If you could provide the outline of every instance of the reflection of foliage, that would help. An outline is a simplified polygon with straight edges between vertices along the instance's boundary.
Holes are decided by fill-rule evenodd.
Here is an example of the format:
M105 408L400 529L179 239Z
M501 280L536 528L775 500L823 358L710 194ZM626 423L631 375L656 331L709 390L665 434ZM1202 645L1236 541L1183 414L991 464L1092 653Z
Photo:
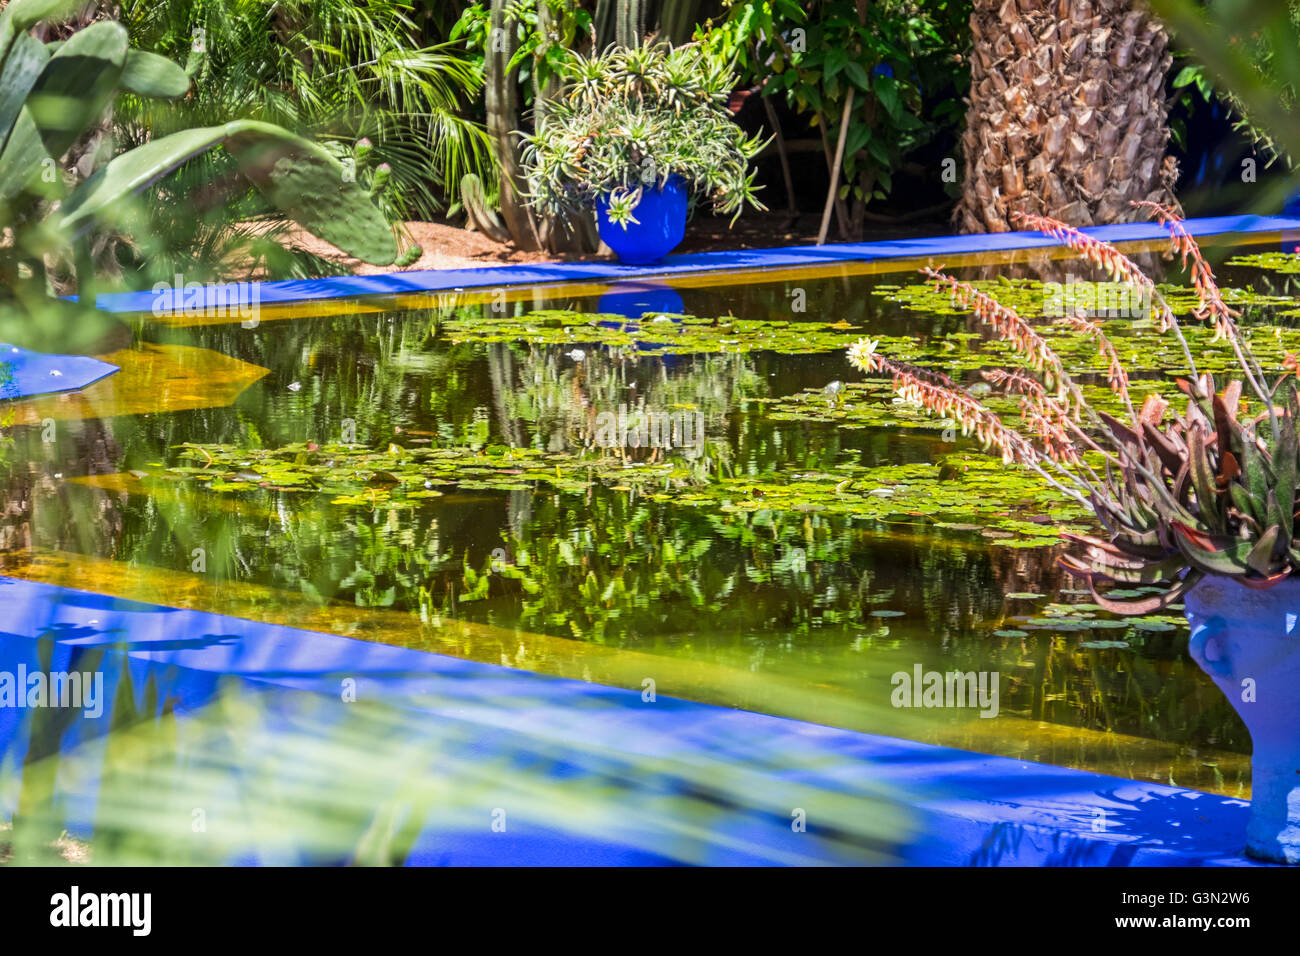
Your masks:
M1005 470L981 455L951 455L937 462L867 467L850 460L834 462L822 471L808 464L767 474L755 474L708 455L694 463L666 454L661 458L632 463L623 455L603 449L577 454L493 445L482 448L389 446L380 452L357 446L299 444L276 449L185 443L180 454L181 463L153 472L154 481L198 481L207 492L243 493L263 489L274 493L320 495L337 505L371 508L400 508L443 495L447 489L521 491L547 488L578 493L598 485L635 496L709 510L819 512L855 515L867 521L930 522L958 530L984 530L991 536L1034 547L1056 537L1061 523L1083 519L1088 512L1023 472Z
M651 350L611 350L574 343L449 342L448 321L489 329L497 317L482 306L443 308L179 329L145 325L146 333L201 344L273 369L231 407L60 424L56 446L42 446L36 429L17 429L19 459L31 468L5 485L5 540L40 557L57 548L99 558L96 576L71 559L59 584L103 590L132 587L139 599L203 607L573 676L635 687L643 660L675 667L682 676L724 671L730 676L682 695L884 733L900 733L897 713L869 726L840 703L872 700L890 654L938 668L1003 669L1006 715L1053 721L1051 727L989 721L985 737L965 739L944 719L929 726L949 744L1101 769L1120 752L1137 775L1177 773L1178 783L1212 784L1194 751L1240 748L1240 725L1197 670L1180 664L1183 636L1060 620L1043 629L1021 617L1037 608L1004 595L1057 589L1052 534L1075 519L986 467L963 472L965 446L906 425L913 415L900 404L859 409L857 385L826 390L848 367L825 354L785 355L769 350L719 355L720 335L701 353L660 357ZM666 491L638 481L620 489L612 454L605 478L569 491L545 477L496 474L510 446L544 452L558 436L574 457L582 451L583 402L599 409L633 392L650 407L696 404L706 416L719 468ZM372 456L377 470L412 479L423 450L455 450L439 470L441 496L406 500L353 474L345 496L282 492L245 479L218 493L160 475L186 441L257 450L331 448L348 418L356 423L356 453ZM975 373L999 354L961 329L961 318L866 294L868 279L809 281L818 316L891 329L927 362ZM784 286L755 284L689 293L700 315L789 316ZM1085 377L1099 370L1094 353L1065 345ZM1073 732L1074 726L1145 737L1137 743ZM481 458L493 464L491 475L458 475L458 467ZM191 550L208 549L207 575L190 574ZM252 458L232 451L222 467L236 477ZM1270 347L1272 329L1249 330ZM91 474L85 485L52 478ZM4 557L8 568L23 567L17 552ZM1086 646L1115 638L1130 647ZM548 302L517 303L519 314Z
M740 853L767 863L889 863L908 826L906 813L886 791L847 793L817 771L812 758L776 740L741 763L723 754L656 740L651 760L631 746L565 725L562 701L549 722L504 736L496 725L489 734L452 691L431 714L278 689L255 691L232 682L203 708L179 713L162 701L152 675L139 694L127 678L119 685L108 746L88 744L65 751L48 732L16 779L8 767L0 776L0 790L19 785L24 794L5 856L20 864L59 864L68 839L59 837L73 805L94 805L93 830L77 849L95 865L347 864L397 866L418 850L424 863L464 848L479 833L491 840L494 808L505 808L510 834L562 831L572 844L613 844L647 862L701 864ZM544 704L534 679L526 678L492 698L475 691L474 705L508 713ZM819 823L792 849L782 844L792 806L816 806ZM588 697L580 716L589 722L597 705L617 711L617 703ZM453 843L445 847L425 834L429 826Z
M317 446L302 443L275 449L242 448L238 446L185 443L179 456L183 462L158 473L161 478L191 478L213 492L240 492L262 487L278 492L308 492L328 496L332 504L374 507L437 497L444 493L437 487L454 485L463 490L493 489L511 491L532 490L539 484L567 491L582 491L599 481L616 486L634 485L671 491L696 480L695 468L671 458L631 465L622 457L602 450L593 454L550 452L500 445L403 448L395 443L378 452L359 446L332 444Z
M517 600L519 619L535 627L570 633L580 639L631 645L660 640L660 635L693 632L703 615L748 642L768 633L805 634L818 627L861 625L865 618L870 572L858 572L849 560L850 537L840 521L768 512L737 515L697 515L666 510L662 504L636 504L628 500L603 496L593 499L578 522L569 501L544 502L521 534L506 537L507 562L493 557L484 572L504 578L509 609ZM572 528L561 535L549 529L555 524Z
M553 348L536 345L512 349L517 357L519 387L503 393L503 427L508 435L512 419L532 430L531 447L552 450L594 447L600 414L615 414L622 406L634 414L640 411L700 413L705 424L704 435L710 439L694 452L685 452L696 472L728 459L729 445L723 440L729 413L750 397L767 389L754 370L752 360L742 355L703 355L684 358L670 370L653 353L595 350L584 352L581 362ZM655 454L648 447L639 452L625 448L619 453L640 460L648 454L657 459L669 450ZM695 461L706 450L711 461Z
M9 461L9 449L14 445L14 440L8 432L14 421L15 415L13 409L0 407L0 476L5 475L8 469ZM5 386L12 381L12 366L0 361L0 394L3 394Z

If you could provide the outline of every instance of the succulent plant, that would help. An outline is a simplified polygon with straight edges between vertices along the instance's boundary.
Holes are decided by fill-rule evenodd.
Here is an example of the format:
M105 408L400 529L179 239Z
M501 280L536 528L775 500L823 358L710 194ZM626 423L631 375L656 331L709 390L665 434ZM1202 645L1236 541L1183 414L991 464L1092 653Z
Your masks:
M1122 470L1123 479L1108 482L1108 496L1094 498L1094 512L1110 533L1108 541L1068 533L1065 537L1083 546L1084 559L1068 555L1060 560L1066 571L1089 582L1149 583L1160 580L1176 580L1178 585L1161 600L1163 604L1189 589L1203 574L1231 577L1250 587L1268 588L1300 568L1300 551L1294 543L1300 409L1293 380L1283 379L1273 388L1274 414L1249 415L1242 399L1242 381L1232 381L1220 393L1208 372L1195 383L1180 379L1179 384L1188 397L1186 414L1165 421L1165 402L1149 403L1134 427L1104 415L1113 439L1124 446L1131 466ZM1276 437L1258 429L1275 416L1279 426Z
M746 203L760 209L749 163L765 144L760 136L748 137L733 121L726 104L737 81L726 62L693 43L676 47L648 43L631 47L614 47L598 57L571 56L563 66L563 92L536 121L536 133L525 137L524 163L534 204L548 214L561 214L593 205L600 196L609 198L611 220L625 224L632 219L642 190L680 176L695 196L710 199L717 211L737 217Z
M1216 340L1227 341L1236 356L1240 376L1219 388L1211 374L1201 374L1176 318L1152 281L1118 250L1053 219L1022 214L1019 221L1046 232L1147 297L1158 327L1178 338L1192 375L1176 382L1186 399L1186 413L1173 416L1169 400L1151 393L1138 409L1129 398L1127 373L1101 328L1081 315L1061 320L1092 337L1109 363L1108 382L1128 410L1128 422L1092 407L1045 340L1030 323L986 293L932 269L926 274L1026 359L1031 369L987 371L984 378L1021 399L1023 430L1012 429L970 391L938 373L897 362L877 352L877 342L863 340L849 349L850 361L861 370L891 373L897 392L952 418L1009 461L1028 465L1053 486L1091 508L1107 533L1107 538L1067 533L1063 536L1081 550L1058 559L1064 570L1086 582L1100 605L1120 613L1148 614L1177 600L1206 575L1227 577L1253 588L1269 588L1300 570L1295 518L1300 508L1300 401L1296 386L1296 360L1270 382L1236 325L1236 314L1224 302L1207 263L1175 212L1151 202L1137 203L1169 230L1173 253L1189 268L1199 301L1194 317L1213 325ZM1098 585L1172 583L1168 590L1138 601L1116 601L1098 592Z

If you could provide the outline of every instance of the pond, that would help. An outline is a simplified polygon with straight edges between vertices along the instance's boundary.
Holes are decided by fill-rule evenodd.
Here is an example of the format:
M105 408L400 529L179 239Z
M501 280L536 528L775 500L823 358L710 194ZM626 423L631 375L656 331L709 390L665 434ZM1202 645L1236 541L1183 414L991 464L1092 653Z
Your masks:
M820 723L1248 797L1250 740L1231 708L1186 653L1187 632L1180 613L1118 621L1056 568L1061 528L1089 529L1084 511L980 453L976 444L851 370L843 350L864 334L971 383L1000 352L968 317L914 287L919 278L896 265L695 277L614 286L548 287L264 307L252 313L137 315L134 344L107 357L123 371L77 394L10 403L0 573L143 600L280 623L619 686ZM1300 344L1294 317L1294 258L1274 255L1221 266L1261 355L1278 364ZM997 675L996 709L896 706L897 675L955 671ZM1037 315L1048 299L1040 279L1069 284L1067 262L964 265L960 270ZM1105 324L1145 371L1137 387L1171 386L1178 359L1123 317ZM1071 366L1098 389L1106 376L1097 356L1060 334Z

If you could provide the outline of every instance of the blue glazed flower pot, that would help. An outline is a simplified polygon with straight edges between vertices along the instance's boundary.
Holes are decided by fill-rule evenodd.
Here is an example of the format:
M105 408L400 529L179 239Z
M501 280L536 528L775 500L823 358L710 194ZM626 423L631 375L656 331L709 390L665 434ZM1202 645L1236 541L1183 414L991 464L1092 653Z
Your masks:
M1196 585L1185 597L1185 614L1191 628L1189 655L1218 685L1248 728L1252 741L1252 797L1245 852L1252 857L1276 863L1300 864L1300 692L1300 654L1295 650L1300 627L1300 580L1292 578L1266 590L1252 590L1232 580L1210 576Z
M680 243L684 236L687 211L687 192L685 183L680 177L672 176L660 188L644 187L639 203L632 212L637 222L628 222L626 228L609 220L607 198L601 197L597 203L597 222L600 239L613 250L621 263L632 265L647 265L657 263Z

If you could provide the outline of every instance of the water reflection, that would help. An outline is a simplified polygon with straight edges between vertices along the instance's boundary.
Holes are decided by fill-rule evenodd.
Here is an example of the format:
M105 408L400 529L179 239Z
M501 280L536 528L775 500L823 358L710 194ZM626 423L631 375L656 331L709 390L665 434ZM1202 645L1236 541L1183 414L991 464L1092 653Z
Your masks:
M853 757L836 753L834 734L815 740L778 721L760 720L729 728L729 711L664 704L652 718L635 695L454 665L436 676L383 669L382 702L364 697L348 704L323 690L344 675L365 679L372 667L302 675L264 670L255 683L152 662L167 641L121 641L117 628L82 626L71 632L5 636L0 643L0 672L22 669L45 676L83 670L104 676L108 703L96 716L77 707L0 710L0 807L13 815L0 829L0 863L125 865L316 864L887 864L897 862L916 826L899 793L854 772ZM815 820L806 830L791 828L791 806ZM226 639L211 635L190 639L190 646Z
M706 488L717 475L760 477L824 471L844 461L865 466L927 462L955 447L935 435L767 418L767 401L851 377L841 355L660 355L587 346L451 342L438 330L441 317L489 314L487 303L412 310L175 328L147 325L137 349L204 348L264 371L223 405L124 415L93 405L45 439L38 419L16 430L0 528L0 571L145 599L282 622L637 688L650 666L683 696L824 723L1239 794L1245 793L1247 739L1235 716L1185 654L1185 633L1025 627L1022 618L1048 602L1008 599L1014 593L1053 595L1068 584L1054 570L1052 550L1001 548L977 531L940 532L921 520L886 524L804 511L728 510L705 498L649 502L633 488L597 484L577 494L531 485L450 489L443 497L376 508L334 506L321 496L253 487L238 495L207 493L193 483L149 478L182 442L228 443L253 449L351 438L369 448L512 447L587 455L631 468L650 462L674 464L682 488ZM689 313L799 320L791 292L801 288L821 320L842 318L884 334L942 334L964 328L963 317L911 314L869 292L876 279L854 277L668 289ZM890 675L919 663L929 670L998 671L1004 679L1000 718L984 721L967 712L889 710ZM700 446L602 446L599 416L628 412L700 415ZM614 306L594 295L512 304L512 308ZM1079 645L1119 636L1127 646L1090 648ZM605 293L641 300L663 288Z

